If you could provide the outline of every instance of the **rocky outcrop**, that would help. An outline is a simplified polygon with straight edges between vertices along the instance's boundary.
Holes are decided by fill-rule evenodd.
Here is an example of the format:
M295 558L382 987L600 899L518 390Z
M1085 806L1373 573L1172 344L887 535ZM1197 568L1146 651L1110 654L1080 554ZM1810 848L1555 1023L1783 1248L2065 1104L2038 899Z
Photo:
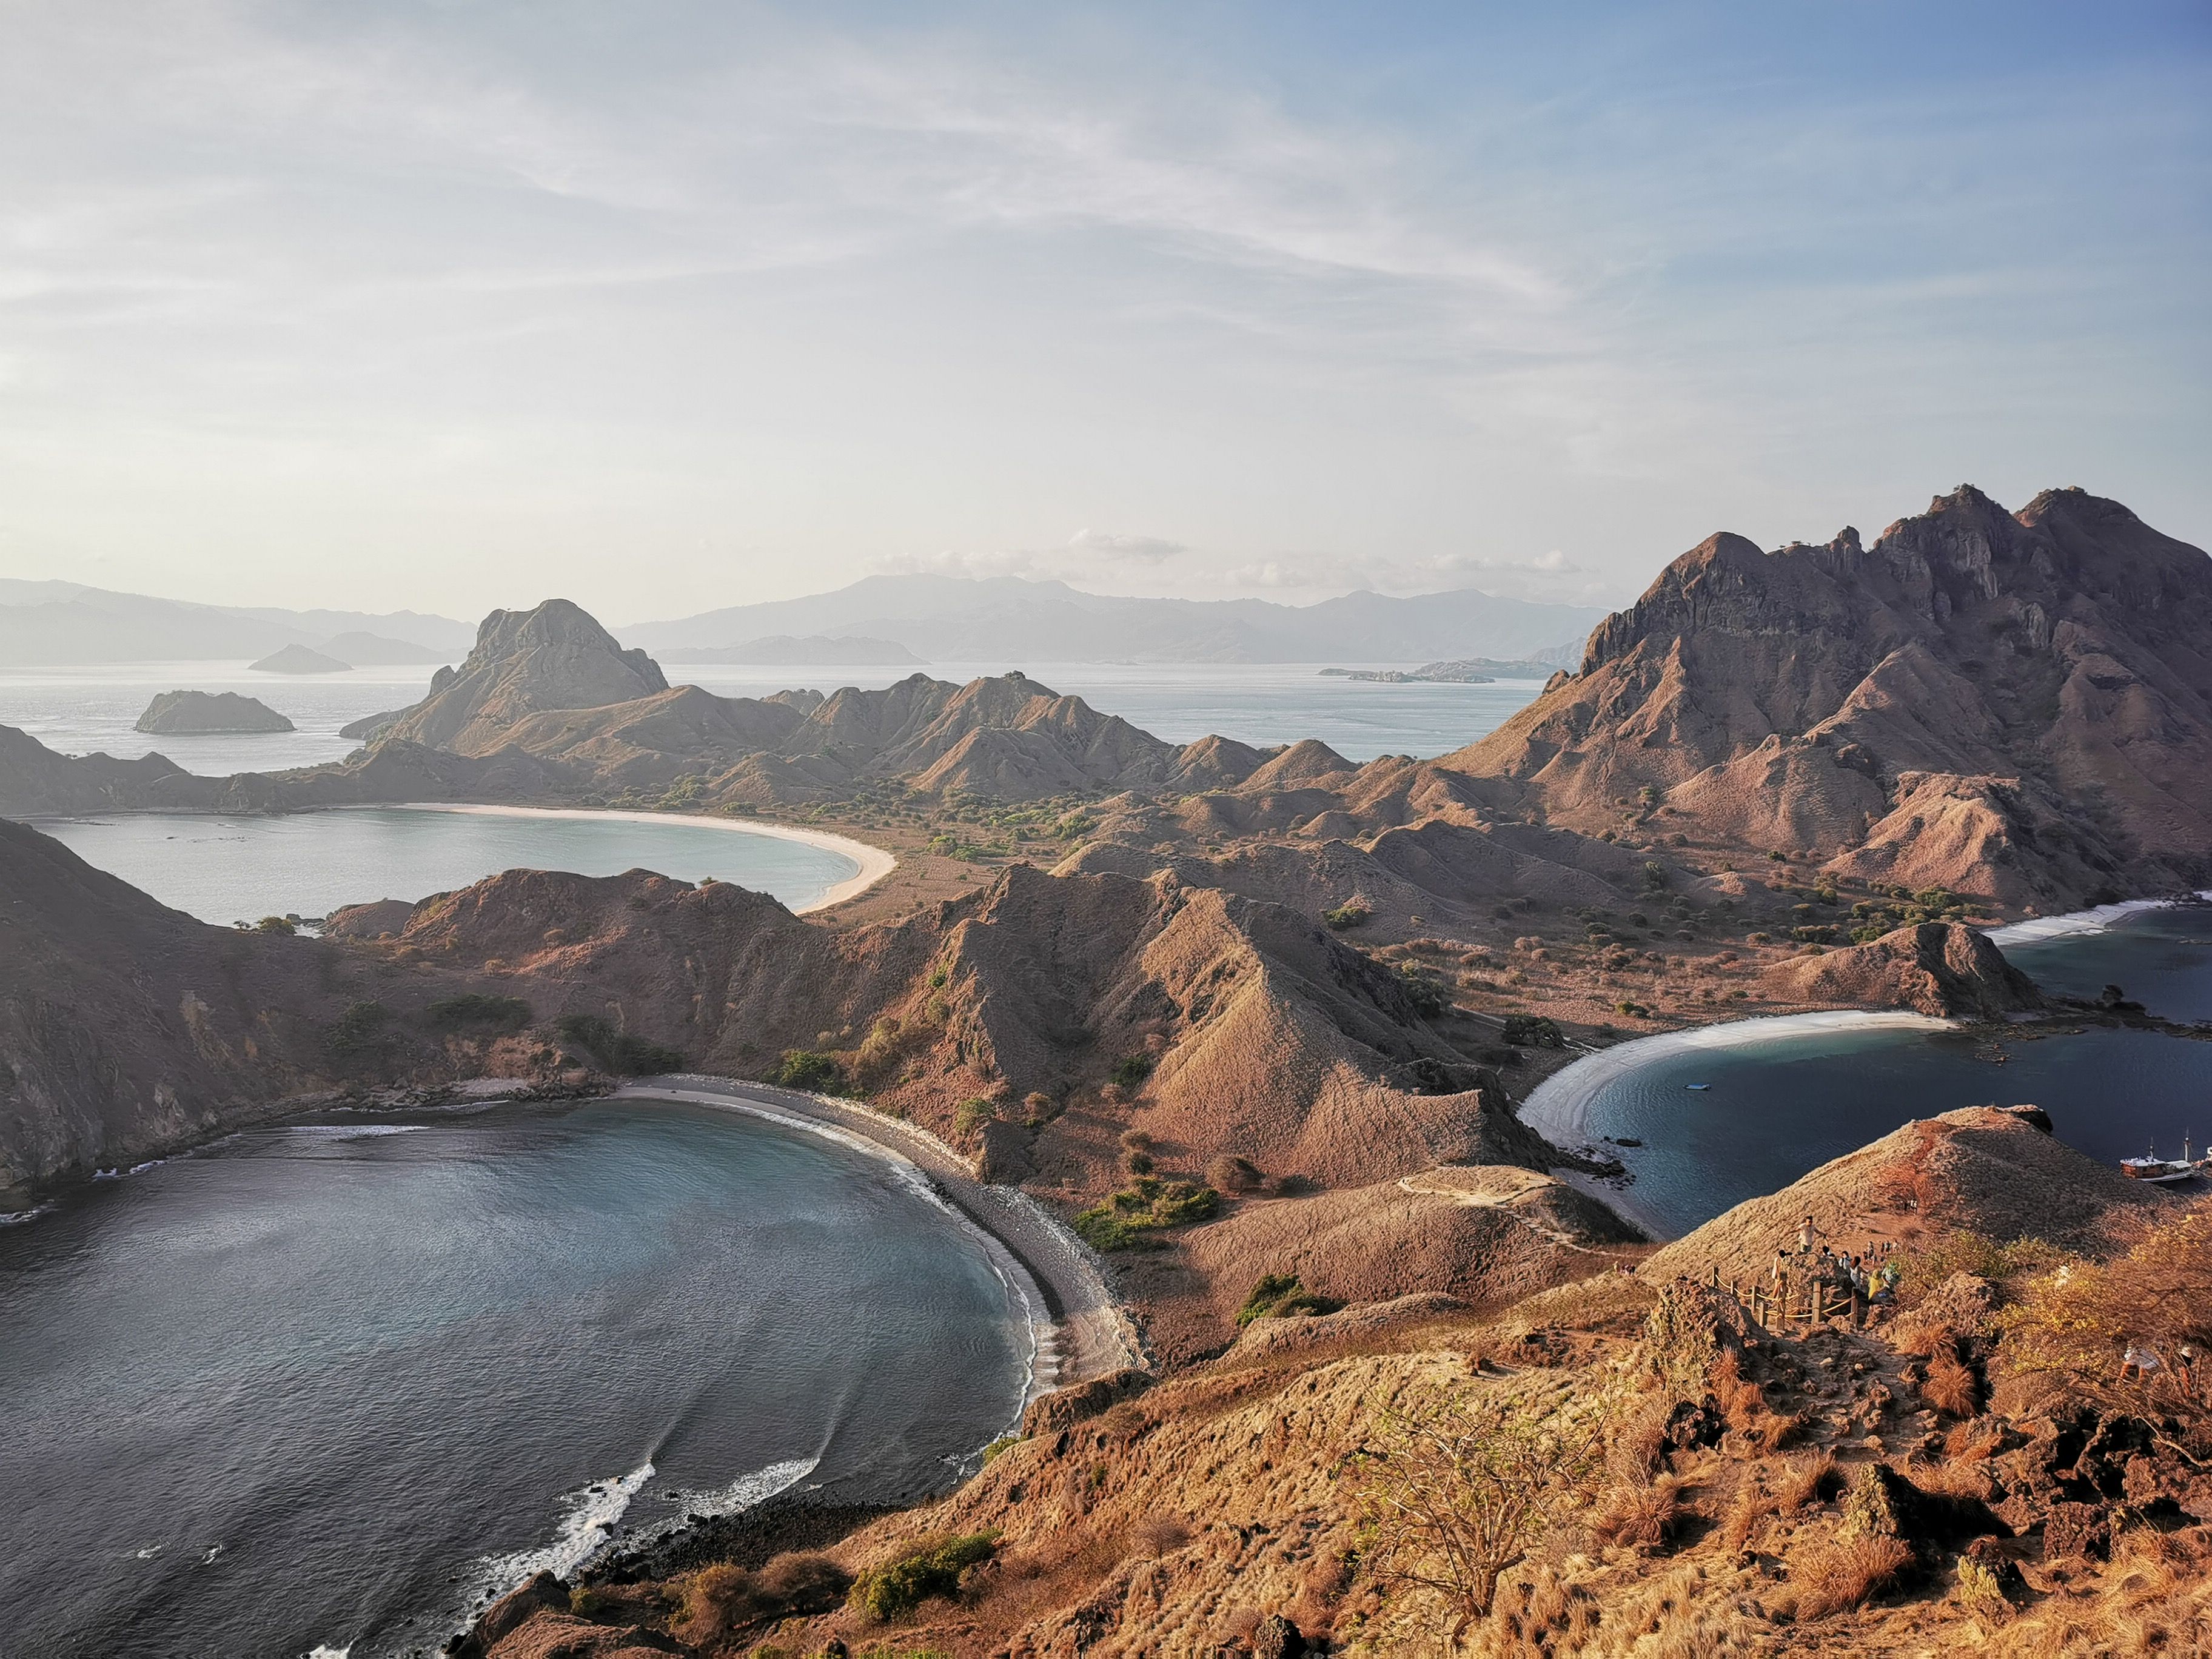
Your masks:
M134 726L136 731L154 735L201 735L290 732L296 729L291 720L254 698L231 692L213 694L194 690L181 690L156 694Z
M553 599L526 611L495 611L484 619L471 652L458 670L441 669L434 678L430 696L392 728L392 737L465 755L483 755L509 744L513 728L529 717L546 711L598 708L665 692L669 687L657 664L641 650L625 651L592 617L568 600Z
M1928 923L1894 931L1873 942L1786 962L1768 970L1765 981L1774 1000L1814 1007L1907 1009L1933 1017L1992 1019L2041 1008L2045 1000L2032 979L2012 965L1980 931L1954 923Z

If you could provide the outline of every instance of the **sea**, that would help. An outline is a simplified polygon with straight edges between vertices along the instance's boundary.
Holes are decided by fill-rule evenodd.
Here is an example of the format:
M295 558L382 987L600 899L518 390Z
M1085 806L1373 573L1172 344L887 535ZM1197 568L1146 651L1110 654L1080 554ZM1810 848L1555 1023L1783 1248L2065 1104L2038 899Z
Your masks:
M2186 1137L2201 1154L2212 1134L2212 1023L2200 1037L2101 1026L2021 1029L1994 1036L1940 1024L1820 1016L1754 1022L1639 1041L1579 1064L1602 1081L1583 1087L1571 1067L1534 1091L1522 1115L1553 1139L1640 1142L1603 1148L1626 1165L1632 1181L1601 1195L1661 1237L1677 1237L1741 1202L1771 1192L1912 1120L1970 1105L2036 1104L2049 1113L2058 1138L2106 1163L2148 1152L2179 1157ZM2006 956L2049 991L2094 999L2109 984L2169 1021L2212 1022L2212 905L2137 909L2098 929L2002 945Z
M465 1617L538 1568L571 1569L611 1537L634 1538L681 1516L731 1512L785 1489L848 1501L909 1501L951 1486L1021 1411L1033 1340L1023 1304L966 1229L906 1168L778 1123L705 1107L626 1100L396 1117L338 1115L252 1131L86 1187L0 1237L0 1651L12 1659L184 1659L432 1654Z

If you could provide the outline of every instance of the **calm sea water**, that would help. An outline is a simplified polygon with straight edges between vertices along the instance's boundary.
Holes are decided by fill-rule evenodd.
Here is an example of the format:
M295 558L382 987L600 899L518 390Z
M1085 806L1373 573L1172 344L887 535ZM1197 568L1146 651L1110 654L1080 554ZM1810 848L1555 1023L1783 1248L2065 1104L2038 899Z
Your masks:
M88 862L127 880L166 903L219 926L273 914L319 917L344 904L387 898L416 901L511 868L555 869L601 877L641 867L691 881L710 876L772 895L794 910L818 902L830 888L859 872L857 862L842 854L763 835L645 815L581 818L398 808L360 808L270 817L125 812L93 818L39 820L34 827L62 842Z
M1450 751L1495 728L1540 691L1541 681L1502 681L1486 685L1385 684L1322 676L1317 666L1059 665L1008 661L826 669L664 664L672 684L694 683L723 696L759 696L792 687L881 689L919 672L956 684L1018 667L1054 691L1078 696L1169 741L1187 742L1216 732L1262 748L1316 737L1355 761L1394 752L1430 757ZM337 735L343 724L415 702L427 691L430 668L369 669L314 678L252 673L241 664L173 663L68 668L0 669L0 723L21 727L56 750L133 757L159 751L194 773L214 775L245 770L270 771L341 759L358 745ZM173 689L242 691L294 720L297 732L239 737L151 738L131 729L155 693Z
M853 1499L908 1500L939 1489L1020 1410L1030 1340L1008 1291L966 1231L889 1164L799 1132L705 1108L605 1102L408 1121L351 1121L259 1130L83 1193L0 1238L0 1651L20 1659L236 1659L349 1648L354 1659L434 1649L465 1612L541 1565L572 1565L609 1520L625 1535L686 1512L732 1510L794 1482Z
M1992 1043L1948 1031L1847 1029L1792 1034L1735 1048L1663 1052L1603 1085L1589 1103L1583 1133L1644 1140L1620 1153L1636 1179L1610 1200L1665 1237L1677 1237L1745 1200L1768 1193L1912 1120L1968 1105L2035 1103L2048 1111L2061 1139L2109 1163L2148 1149L2178 1155L2185 1133L2202 1151L2212 1135L2212 1041L2104 1029ZM2212 908L2139 912L2108 933L2075 935L2010 947L2006 954L2049 988L2087 996L2115 982L2155 1012L2182 1022L2212 1020Z

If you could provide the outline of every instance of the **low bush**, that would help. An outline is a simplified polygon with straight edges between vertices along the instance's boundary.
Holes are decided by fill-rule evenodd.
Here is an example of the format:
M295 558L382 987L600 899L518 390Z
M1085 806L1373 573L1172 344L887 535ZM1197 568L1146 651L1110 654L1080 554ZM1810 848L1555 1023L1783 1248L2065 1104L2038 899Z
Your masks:
M1557 1023L1547 1016L1510 1015L1505 1018L1501 1034L1503 1041L1509 1045L1559 1049L1565 1047L1564 1035Z
M1165 1182L1146 1175L1101 1204L1079 1212L1073 1224L1080 1237L1100 1250L1152 1248L1153 1241L1146 1236L1152 1232L1188 1224L1212 1215L1218 1209L1219 1195L1212 1188L1181 1182Z
M1344 1305L1341 1301L1306 1291L1297 1274L1268 1274L1260 1279L1235 1317L1240 1329L1261 1317L1290 1317L1305 1315L1321 1315L1337 1311Z
M995 1549L996 1533L986 1532L934 1540L859 1576L851 1584L849 1603L878 1621L888 1620L910 1611L929 1597L956 1595L967 1570L988 1559Z
M465 994L430 1003L425 1009L425 1019L432 1030L444 1034L469 1030L508 1033L521 1030L530 1024L533 1014L529 1003L519 998L477 994Z
M757 1571L749 1571L727 1561L711 1564L681 1580L682 1603L675 1620L686 1643L706 1647L747 1626L794 1615L818 1613L836 1608L854 1581L827 1555L790 1552L773 1558Z
M1151 1076L1154 1064L1150 1057L1141 1054L1129 1054L1115 1061L1110 1073L1112 1081L1124 1089L1137 1089Z
M764 1079L773 1085L810 1092L836 1093L845 1085L842 1070L831 1055L816 1051L795 1049L786 1051Z
M621 1075L647 1075L679 1070L684 1060L680 1053L620 1030L606 1018L597 1015L574 1014L561 1018L555 1027L564 1041L584 1051L602 1070Z
M1449 994L1432 975L1412 963L1401 964L1400 971L1402 986L1417 1015L1424 1018L1434 1018L1443 1014L1450 1005Z
M980 1097L965 1099L956 1109L954 1115L954 1127L956 1134L963 1138L975 1133L984 1121L998 1117L998 1109L994 1102Z
M1369 908L1355 900L1322 912L1322 920L1328 927L1335 931L1345 931L1358 927L1371 919L1372 913Z
M347 1007L333 1024L328 1044L334 1054L349 1059L371 1051L386 1040L391 1014L380 1001L356 1001Z
M271 915L263 917L255 925L254 930L263 933L290 936L297 933L297 925L289 917Z

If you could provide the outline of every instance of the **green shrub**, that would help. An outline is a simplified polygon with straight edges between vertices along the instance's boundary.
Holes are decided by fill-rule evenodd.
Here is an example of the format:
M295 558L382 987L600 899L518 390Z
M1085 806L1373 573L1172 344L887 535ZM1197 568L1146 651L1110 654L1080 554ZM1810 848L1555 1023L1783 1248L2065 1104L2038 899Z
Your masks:
M1219 1194L1212 1187L1182 1182L1164 1182L1148 1175L1139 1176L1129 1188L1114 1194L1104 1202L1079 1213L1073 1223L1079 1236L1099 1250L1154 1248L1155 1242L1146 1235L1162 1230L1186 1224L1213 1215L1219 1204Z
M1565 1045L1564 1035L1556 1022L1547 1016L1510 1015L1504 1018L1501 1034L1503 1041L1511 1045L1561 1049Z
M794 1049L786 1051L765 1079L773 1085L810 1092L838 1093L845 1086L842 1070L832 1056L819 1052Z
M684 1063L684 1056L677 1051L621 1030L603 1016L574 1013L559 1018L555 1026L563 1040L585 1051L603 1070L620 1075L647 1075L678 1070Z
M289 919L284 916L273 915L262 917L255 926L255 931L264 933L289 936L297 933L296 925Z
M433 1030L445 1034L467 1029L505 1032L520 1031L530 1024L533 1014L528 1002L518 998L477 994L465 994L430 1003L424 1011L427 1022Z
M981 1123L998 1115L998 1109L994 1102L981 1097L971 1097L961 1103L955 1111L954 1124L956 1134L964 1137L975 1132Z
M1020 1434L1009 1432L996 1438L984 1448L981 1455L982 1463L986 1468L1024 1438Z
M1345 1305L1341 1301L1305 1291L1297 1274L1271 1274L1261 1277L1235 1317L1240 1329L1260 1317L1283 1317L1333 1313Z
M358 1001L348 1006L335 1022L329 1040L331 1051L343 1057L365 1054L383 1042L391 1013L381 1003L372 1001Z
M1345 931L1362 926L1371 918L1372 911L1367 907L1355 900L1322 912L1322 919L1326 926L1334 931Z
M1150 1076L1153 1069L1153 1062L1147 1055L1132 1054L1122 1057L1115 1063L1110 1074L1113 1081L1122 1087L1133 1089L1141 1085Z
M1410 963L1401 965L1400 975L1403 988L1417 1015L1424 1018L1436 1018L1450 1006L1449 998L1443 988L1426 971Z
M862 1572L854 1583L849 1596L850 1604L880 1622L908 1612L932 1596L951 1596L958 1592L962 1576L968 1569L989 1558L995 1547L996 1533L984 1532L930 1542L883 1565Z

